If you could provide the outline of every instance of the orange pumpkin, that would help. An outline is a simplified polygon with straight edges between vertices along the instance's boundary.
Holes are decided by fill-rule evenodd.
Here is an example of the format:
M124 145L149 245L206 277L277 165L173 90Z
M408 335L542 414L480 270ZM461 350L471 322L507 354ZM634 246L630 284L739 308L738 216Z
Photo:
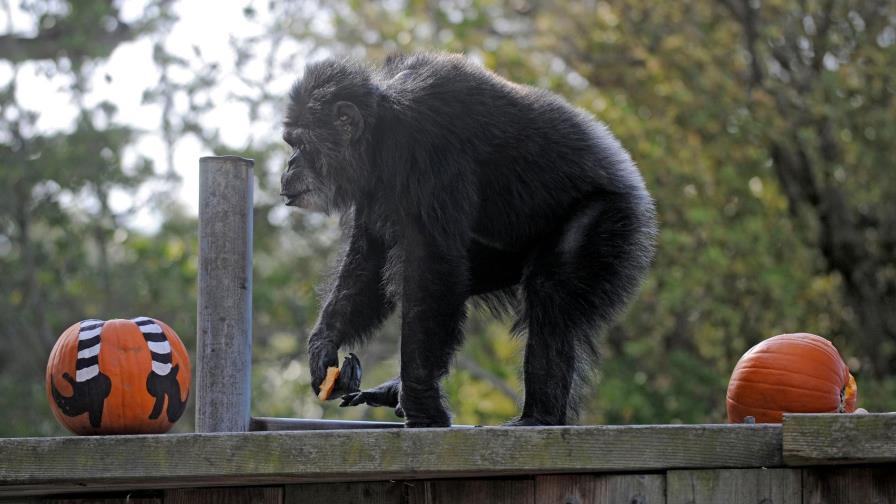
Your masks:
M805 333L778 335L761 342L746 352L737 363L731 377L727 392L727 410L729 423L743 423L745 416L754 416L757 423L781 423L784 413L851 413L856 409L857 391L856 382L834 345L826 339L816 335Z
M60 336L51 353L46 371L46 390L52 411L58 421L77 435L159 433L167 432L183 413L189 393L191 370L188 354L177 334L163 322L145 316L129 320L119 319L105 321L90 319L72 325Z

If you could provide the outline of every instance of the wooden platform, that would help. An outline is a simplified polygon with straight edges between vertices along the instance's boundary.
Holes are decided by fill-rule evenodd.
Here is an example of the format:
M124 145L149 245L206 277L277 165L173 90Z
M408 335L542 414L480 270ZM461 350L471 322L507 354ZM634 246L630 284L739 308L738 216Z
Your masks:
M868 415L788 415L783 425L690 425L530 428L402 429L85 437L0 439L0 501L11 498L16 502L120 502L175 503L249 502L268 503L514 503L629 503L646 504L875 502L896 504L896 414Z

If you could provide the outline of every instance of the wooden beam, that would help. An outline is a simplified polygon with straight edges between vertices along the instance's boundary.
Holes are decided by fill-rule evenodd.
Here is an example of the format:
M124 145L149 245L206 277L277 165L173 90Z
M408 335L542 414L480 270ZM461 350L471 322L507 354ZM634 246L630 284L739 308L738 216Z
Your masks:
M599 475L588 474L584 475L549 475L535 477L535 503L621 503L644 504L666 504L666 479L664 474L605 474Z
M493 479L451 479L404 482L407 504L534 504L538 502L561 502L559 501L535 501L534 481L530 479Z
M517 428L493 427L458 429L392 429L345 431L228 433L0 439L0 495L103 489L175 488L180 487L434 478L678 469L683 468L738 468L781 466L781 429L777 424L745 425L596 426L586 427Z
M197 314L196 431L201 432L245 432L249 427L252 321L251 309L252 285L253 160L234 156L214 156L200 158L199 207L199 257Z
M762 468L758 469L692 470L677 470L666 472L666 504L764 503L783 504L802 504L801 469L773 469Z
M249 428L250 431L304 431L337 430L380 429L389 429L404 428L404 423L400 422L351 421L347 420L306 419L268 417L252 417Z
M213 488L175 489L165 491L163 504L242 504L246 503L259 504L283 504L283 497L284 491L283 487L278 487ZM130 504L130 501L124 500L125 504Z
M380 429L391 429L404 428L404 422L398 422L360 421L348 420L306 419L271 417L251 417L249 431L302 431ZM473 428L473 425L452 425L452 428Z
M803 475L803 504L874 503L896 503L896 465L877 465L861 467L840 467L808 468L802 469Z
M314 504L318 503L329 504L407 504L407 500L403 498L404 490L404 482L395 481L383 482L333 483L315 483L285 486L283 504Z
M884 413L882 414L799 414L785 415L783 423L783 455L785 464L793 466L896 462L896 413Z

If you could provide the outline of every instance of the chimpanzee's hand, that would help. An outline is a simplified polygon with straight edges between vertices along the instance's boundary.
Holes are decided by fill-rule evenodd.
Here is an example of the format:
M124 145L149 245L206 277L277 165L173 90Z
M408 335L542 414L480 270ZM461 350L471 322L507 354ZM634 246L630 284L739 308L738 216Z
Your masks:
M326 376L328 367L338 367L338 347L331 341L322 337L312 334L309 343L308 351L310 368L312 380L311 385L315 395L318 395L320 391L320 386Z

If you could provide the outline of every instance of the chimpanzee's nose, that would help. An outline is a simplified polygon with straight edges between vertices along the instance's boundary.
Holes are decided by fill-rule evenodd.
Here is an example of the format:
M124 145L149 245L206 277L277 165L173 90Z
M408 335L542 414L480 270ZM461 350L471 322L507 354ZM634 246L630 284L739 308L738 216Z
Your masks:
M292 170L298 167L301 163L301 157L300 152L297 148L292 154L288 161L288 170Z

